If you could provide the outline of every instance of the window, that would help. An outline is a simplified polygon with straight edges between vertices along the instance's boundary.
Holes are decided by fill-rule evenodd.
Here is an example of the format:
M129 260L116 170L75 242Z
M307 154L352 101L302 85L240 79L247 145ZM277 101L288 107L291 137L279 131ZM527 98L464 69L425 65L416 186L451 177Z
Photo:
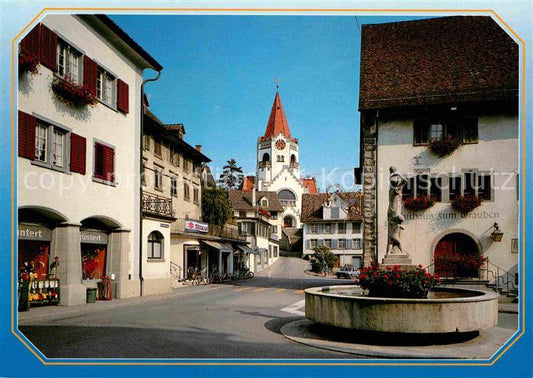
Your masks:
M314 234L318 233L318 225L316 224L311 224L310 227L310 233Z
M271 211L271 219L273 220L277 220L278 218L278 213L274 211Z
M352 256L352 266L357 269L361 268L362 266L362 258L359 256Z
M333 233L332 231L332 227L331 223L327 223L325 224L324 225L324 233L328 233L329 234Z
M176 177L172 177L170 178L171 186L171 195L177 197L177 179Z
M199 203L199 189L197 188L193 188L193 202L197 204Z
M331 218L334 219L338 219L339 217L339 208L337 207L332 207L331 210Z
M190 188L188 184L186 183L184 183L184 199L188 201L190 201Z
M443 118L436 120L423 119L414 121L413 142L414 145L426 145L435 140L442 140L446 134L459 139L462 144L478 143L478 120L474 117L454 117L456 118L443 117Z
M461 196L462 188L462 177L460 176L453 176L449 178L449 198L450 200L454 200L459 196Z
M346 241L343 239L339 239L338 242L338 248L341 249L345 249L346 247Z
M442 201L442 178L440 177L432 177L430 180L430 196L437 201Z
M155 183L154 185L155 189L163 191L163 185L162 181L163 175L162 169L155 167L154 171L155 177Z
M277 234L277 230L278 230L277 226L272 226L271 231L272 229L272 233Z
M268 200L266 199L262 199L261 202L261 206L264 207L268 207Z
M113 147L108 146L101 143L95 142L94 147L94 178L108 182L114 182L114 156L115 152Z
M455 200L458 196L475 195L484 200L492 200L493 195L492 192L492 186L493 186L491 173L487 172L483 173L473 172L466 172L461 175L453 176L449 178L449 197L450 201Z
M68 131L62 129L38 120L35 127L35 155L34 160L62 170L67 169L67 147L66 143Z
M352 225L352 233L357 234L361 233L361 223L357 222L353 222Z
M282 155L277 155L277 162L284 162L284 156Z
M486 200L491 200L492 198L492 176L488 173L480 173L478 176L478 195L481 199Z
M346 231L346 227L345 223L338 223L338 233L340 234L344 234Z
M115 77L110 74L102 68L98 68L97 80L96 91L96 97L101 101L107 105L114 108L116 103L115 99L116 97L115 92Z
M408 198L410 197L414 197L415 193L414 189L415 185L415 177L408 177L407 180L406 185L403 187L402 192L402 199Z
M463 180L464 183L463 188L463 195L475 195L476 193L476 184L475 180L477 175L473 172L466 172L468 173L464 173Z
M150 151L150 141L151 139L149 135L145 134L144 136L143 134L143 149L147 151Z
M424 196L428 195L429 183L430 183L429 179L429 175L425 174L420 174L416 176L416 181L415 179L416 185L415 189L416 191L416 196Z
M317 247L317 239L310 239L310 248L313 249Z
M170 149L170 157L171 163L175 166L179 167L179 154L176 150L172 149L171 151Z
M324 241L324 245L329 248L333 247L332 246L332 240L330 239L325 239Z
M242 218L246 218L246 211L239 211L239 217Z
M57 74L64 79L74 84L78 84L80 82L81 60L81 54L71 46L63 41L58 41L57 48Z
M147 259L163 259L163 242L164 238L162 234L157 231L154 231L149 234L148 238L148 242Z
M361 239L353 239L352 242L352 248L355 249L360 249L362 248L361 243Z
M159 138L154 138L154 154L159 157L161 158L162 156L161 143L161 139Z

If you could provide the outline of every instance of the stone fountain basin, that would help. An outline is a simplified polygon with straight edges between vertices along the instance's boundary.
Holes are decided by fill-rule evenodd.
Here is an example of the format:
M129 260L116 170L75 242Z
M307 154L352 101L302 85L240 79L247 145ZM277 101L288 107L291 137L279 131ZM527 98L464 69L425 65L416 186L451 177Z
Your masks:
M336 327L367 331L398 333L435 333L472 332L493 327L498 323L498 295L493 292L454 288L435 288L428 297L423 299L372 297L363 296L359 286L330 286L305 289L305 316L315 322Z

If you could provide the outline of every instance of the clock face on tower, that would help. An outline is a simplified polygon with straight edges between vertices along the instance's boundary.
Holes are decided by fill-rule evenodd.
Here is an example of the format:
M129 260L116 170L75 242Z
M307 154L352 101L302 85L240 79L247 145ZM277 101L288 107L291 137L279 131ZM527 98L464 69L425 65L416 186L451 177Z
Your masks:
M278 139L275 144L277 149L279 150L283 150L284 149L286 145L285 141L281 140L283 139Z

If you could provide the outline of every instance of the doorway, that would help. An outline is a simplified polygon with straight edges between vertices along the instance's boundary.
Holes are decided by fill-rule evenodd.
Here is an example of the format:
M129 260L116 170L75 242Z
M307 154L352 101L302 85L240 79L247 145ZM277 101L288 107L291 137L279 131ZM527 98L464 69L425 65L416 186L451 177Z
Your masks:
M479 278L480 256L479 248L476 242L468 235L461 233L452 233L443 237L437 244L434 251L434 259L435 273L442 277Z

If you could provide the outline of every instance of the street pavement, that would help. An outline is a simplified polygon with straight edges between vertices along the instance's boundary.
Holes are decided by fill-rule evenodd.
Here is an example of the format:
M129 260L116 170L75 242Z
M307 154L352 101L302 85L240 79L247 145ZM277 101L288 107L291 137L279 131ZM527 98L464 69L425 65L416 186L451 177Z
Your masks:
M280 329L287 324L303 319L305 288L317 286L352 284L352 280L313 276L305 273L309 263L297 258L281 257L277 262L251 279L218 284L181 287L166 295L97 302L79 306L65 307L61 306L34 308L27 312L19 313L18 322L20 331L48 358L147 358L260 359L264 358L301 359L353 359L358 357L351 354L307 346L284 337ZM516 329L517 315L513 313L500 314L500 328Z

